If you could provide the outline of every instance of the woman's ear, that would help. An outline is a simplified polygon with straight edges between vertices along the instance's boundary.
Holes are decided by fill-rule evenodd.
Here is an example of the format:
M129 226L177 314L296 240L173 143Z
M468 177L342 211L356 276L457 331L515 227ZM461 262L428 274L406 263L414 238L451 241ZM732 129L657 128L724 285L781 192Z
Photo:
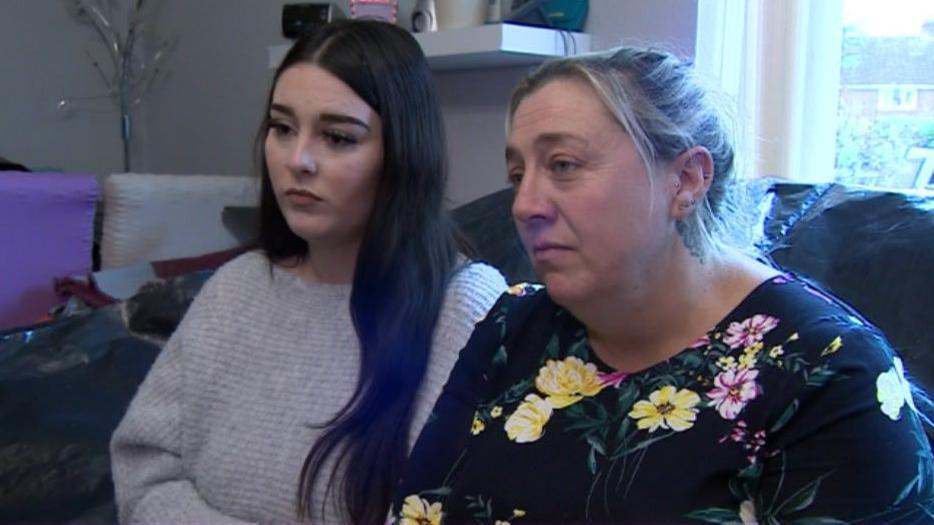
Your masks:
M692 213L697 205L703 201L713 179L713 160L709 151L704 146L695 146L685 151L669 163L669 171L675 178L671 212L674 219L679 220Z

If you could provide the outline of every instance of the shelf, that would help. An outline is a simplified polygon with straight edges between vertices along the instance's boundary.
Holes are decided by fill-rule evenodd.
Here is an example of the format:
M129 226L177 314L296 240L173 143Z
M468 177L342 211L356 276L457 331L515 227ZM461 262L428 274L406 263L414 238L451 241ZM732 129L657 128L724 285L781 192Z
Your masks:
M425 53L432 69L437 71L460 70L537 64L547 58L589 52L591 47L591 37L586 34L510 24L495 24L475 27L419 34L414 35ZM276 68L288 49L288 45L269 47L269 68Z

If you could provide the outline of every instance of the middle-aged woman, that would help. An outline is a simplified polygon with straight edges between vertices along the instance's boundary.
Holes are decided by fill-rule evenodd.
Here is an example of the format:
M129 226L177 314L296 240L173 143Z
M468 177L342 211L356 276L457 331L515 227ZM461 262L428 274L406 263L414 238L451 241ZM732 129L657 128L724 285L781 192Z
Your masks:
M394 504L396 523L681 523L685 522L780 523L923 523L934 517L932 455L900 363L879 332L834 298L718 241L733 164L733 149L722 124L688 65L666 52L623 48L546 64L519 83L510 106L506 155L508 175L516 190L513 214L519 233L545 288L518 286L501 299L471 337L413 451Z
M384 523L406 457L472 328L507 287L496 269L468 262L459 254L443 201L445 186L445 144L440 110L426 59L414 38L403 29L382 22L351 20L331 23L293 45L275 74L258 142L262 178L260 250L249 252L226 264L206 283L145 380L112 440L113 472L121 522L199 525L225 523Z

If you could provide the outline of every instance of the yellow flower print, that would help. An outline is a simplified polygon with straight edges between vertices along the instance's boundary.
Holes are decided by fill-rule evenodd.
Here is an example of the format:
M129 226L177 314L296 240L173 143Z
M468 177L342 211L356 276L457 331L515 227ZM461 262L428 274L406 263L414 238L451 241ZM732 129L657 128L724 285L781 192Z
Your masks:
M495 419L502 415L502 407L497 405L492 408L490 412L490 416Z
M478 416L479 415L475 413L471 428L471 434L476 435L480 434L485 428L485 424L483 422Z
M821 352L821 356L829 355L837 352L842 346L842 340L840 336L837 336L834 340L830 342L826 348Z
M496 520L494 523L494 525L511 525L509 521L500 520Z
M754 503L752 500L745 500L740 504L739 514L742 524L743 525L758 525L758 520Z
M521 297L532 293L543 288L543 286L538 284L534 284L524 282L513 285L506 289L506 293L513 296Z
M529 394L512 415L507 420L504 427L509 439L518 443L527 443L537 441L543 434L544 427L550 419L554 407L546 400L535 394Z
M586 397L595 395L600 392L605 385L598 377L596 366L591 363L584 363L581 359L571 356L561 361L547 360L546 365L541 368L535 382L537 389L547 396L547 400L554 408L559 409L569 406Z
M723 356L718 359L717 364L722 370L726 371L735 370L737 365L734 356Z
M754 368L757 362L757 358L755 354L745 353L739 358L739 364L738 368L741 370L751 369Z
M399 525L440 525L442 514L442 504L437 502L431 504L426 500L416 495L410 495L404 499L401 518Z
M650 433L660 428L669 429L680 432L688 429L693 426L698 411L695 407L700 403L701 399L697 393L687 389L677 390L674 386L668 385L651 393L648 400L641 400L635 403L628 416L639 421L636 426L640 429L648 429Z
M763 343L761 342L756 342L744 348L744 354L756 356L763 348Z
M520 518L525 516L526 515L526 511L521 509L513 509L513 517L515 517Z
M786 342L795 341L799 339L799 334L796 332L794 332L794 333L790 335Z
M784 353L783 349L781 345L778 345L771 348L768 354L770 358L775 359L779 358L780 356L784 354Z

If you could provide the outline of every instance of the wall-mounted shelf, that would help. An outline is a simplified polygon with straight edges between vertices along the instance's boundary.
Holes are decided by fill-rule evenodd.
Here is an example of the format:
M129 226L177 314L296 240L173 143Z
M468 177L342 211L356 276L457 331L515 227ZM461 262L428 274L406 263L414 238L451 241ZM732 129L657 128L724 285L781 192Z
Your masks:
M536 64L550 57L578 54L591 51L591 35L549 29L509 24L494 24L446 31L414 34L428 58L430 66L436 71L500 67ZM288 50L288 45L269 47L269 66L274 69Z

